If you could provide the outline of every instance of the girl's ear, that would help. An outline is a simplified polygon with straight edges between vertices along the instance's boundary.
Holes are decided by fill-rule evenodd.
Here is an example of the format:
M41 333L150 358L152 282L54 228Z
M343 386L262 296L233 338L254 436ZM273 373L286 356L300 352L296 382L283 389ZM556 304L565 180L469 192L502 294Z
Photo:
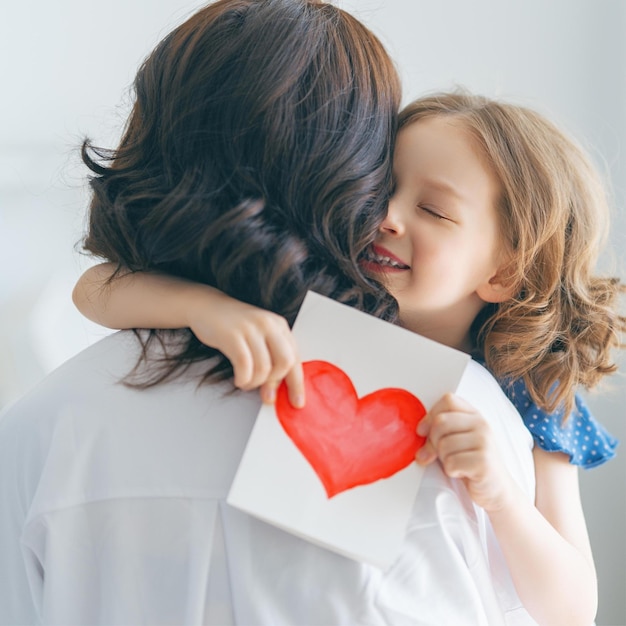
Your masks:
M501 303L513 297L517 290L515 282L505 277L504 273L500 269L495 275L477 289L476 293L485 303Z

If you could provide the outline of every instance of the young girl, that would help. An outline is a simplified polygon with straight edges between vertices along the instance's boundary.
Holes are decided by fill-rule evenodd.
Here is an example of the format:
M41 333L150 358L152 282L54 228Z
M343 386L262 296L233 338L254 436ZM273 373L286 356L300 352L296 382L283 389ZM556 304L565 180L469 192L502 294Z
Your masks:
M608 212L602 187L583 152L543 117L527 109L466 94L442 94L414 101L402 114L394 161L396 188L377 238L361 261L366 272L383 283L398 302L402 326L470 354L484 363L501 382L535 438L536 507L528 506L507 472L485 421L471 406L452 394L436 403L418 428L429 439L416 460L425 465L439 459L447 475L463 480L473 500L487 511L524 606L540 624L591 624L597 605L595 572L578 490L577 465L592 467L612 457L616 443L593 418L575 391L580 386L590 388L616 369L609 356L626 327L626 321L616 310L621 281L592 274L606 229ZM279 380L285 377L293 404L306 402L297 349L284 318L232 299L210 287L155 274L118 274L119 280L109 281L114 268L103 264L86 271L73 292L76 305L88 318L110 327L191 328L200 341L224 353L233 364L235 385L245 390L261 386L264 401L272 402Z

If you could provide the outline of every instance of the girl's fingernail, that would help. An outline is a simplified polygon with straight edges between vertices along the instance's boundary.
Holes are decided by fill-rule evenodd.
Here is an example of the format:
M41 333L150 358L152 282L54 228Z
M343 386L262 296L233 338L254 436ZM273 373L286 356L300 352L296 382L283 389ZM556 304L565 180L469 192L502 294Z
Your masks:
M264 402L269 404L273 404L275 402L276 398L276 388L274 387L269 387L264 390Z
M429 456L428 452L423 448L419 449L416 455L416 460L419 462L424 462L428 460Z
M418 435L420 435L424 436L427 434L427 430L425 421L421 420L418 424L416 431Z
M303 395L299 394L294 399L293 406L298 409L303 408L305 404L304 397Z

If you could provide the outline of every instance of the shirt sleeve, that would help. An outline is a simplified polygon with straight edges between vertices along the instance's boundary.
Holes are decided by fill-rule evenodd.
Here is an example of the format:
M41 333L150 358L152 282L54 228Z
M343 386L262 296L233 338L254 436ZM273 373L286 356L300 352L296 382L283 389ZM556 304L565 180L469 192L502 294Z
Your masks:
M511 384L502 386L509 398L518 410L535 441L542 449L553 452L562 452L568 454L571 463L588 469L602 464L615 456L615 449L619 442L597 421L584 401L577 393L575 397L575 406L566 422L562 423L563 412L558 410L553 413L547 413L538 407L531 399L523 380L518 380Z

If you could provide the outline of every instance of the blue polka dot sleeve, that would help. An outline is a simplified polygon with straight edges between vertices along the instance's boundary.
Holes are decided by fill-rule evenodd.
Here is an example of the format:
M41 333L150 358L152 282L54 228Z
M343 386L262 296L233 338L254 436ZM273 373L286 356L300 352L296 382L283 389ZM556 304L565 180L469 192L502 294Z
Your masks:
M530 398L524 380L519 380L509 385L503 385L503 389L522 417L537 444L544 450L563 452L569 455L571 463L587 469L597 466L613 458L618 442L593 416L584 401L578 394L575 398L575 407L566 423L561 425L563 412L559 411L549 414L538 408Z

